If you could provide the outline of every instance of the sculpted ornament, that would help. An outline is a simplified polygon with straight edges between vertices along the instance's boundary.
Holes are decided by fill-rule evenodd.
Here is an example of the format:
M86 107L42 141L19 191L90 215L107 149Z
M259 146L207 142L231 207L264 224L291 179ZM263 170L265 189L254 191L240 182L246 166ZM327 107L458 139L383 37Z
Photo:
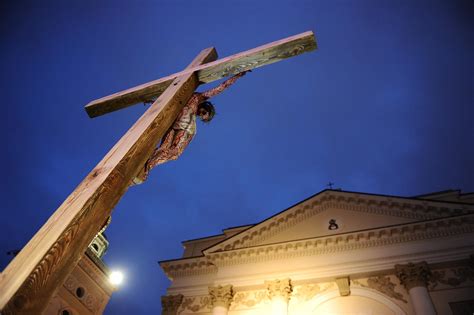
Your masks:
M228 285L224 286L219 285L215 287L209 287L209 295L210 293L211 304L213 307L218 306L222 306L228 309L232 301L233 297L234 294L232 285Z
M210 309L210 298L206 296L207 297L202 297L199 299L199 303L196 302L198 298L194 297L188 297L183 300L181 307L182 310L188 310L194 312L202 311L202 310L206 309Z
M179 308L182 303L184 297L181 293L177 295L173 295L163 296L161 297L161 301L163 313L172 314L177 314L177 312Z
M403 302L408 303L407 301L401 293L395 291L396 284L391 281L390 277L379 276L375 277L367 278L367 283L366 285L357 280L351 281L356 285L363 287L367 287L378 291L389 297Z
M293 288L296 290L295 291L292 295L292 297L296 297L299 301L303 301L305 302L310 300L318 294L324 292L333 286L333 285L334 284L330 283L328 285L322 286L318 284L311 284L303 285Z
M430 270L426 262L420 262L415 264L414 263L410 263L403 265L395 265L396 276L400 279L401 284L405 286L407 290L409 290L414 287L426 287L430 278L431 274Z
M257 291L239 292L235 294L232 303L231 309L235 309L239 306L249 307L253 307L259 304L265 300L267 299L266 291L260 290L262 291Z
M292 292L292 287L291 282L289 278L281 280L277 279L272 281L265 281L265 284L267 288L268 298L272 299L276 297L281 297L288 301Z
M455 287L469 281L474 282L474 268L470 266L465 267L461 267L448 270L439 270L432 272L430 279L429 288L431 290L435 289L439 284L443 284L448 286ZM447 276L448 273L452 274L452 276Z

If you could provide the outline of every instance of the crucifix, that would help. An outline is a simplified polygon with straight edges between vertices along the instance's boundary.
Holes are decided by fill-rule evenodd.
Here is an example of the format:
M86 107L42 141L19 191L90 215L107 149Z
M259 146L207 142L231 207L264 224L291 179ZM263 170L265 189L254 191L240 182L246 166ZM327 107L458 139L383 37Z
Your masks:
M309 31L218 60L216 50L211 47L200 52L186 69L163 78L131 88L91 102L86 107L87 114L92 118L156 98L150 107L112 148L98 164L75 189L5 269L0 273L0 314L42 314L50 299L71 272L122 196L127 190L131 182L141 170L161 139L173 123L181 110L192 96L199 85L266 65L316 49L316 44L313 32Z

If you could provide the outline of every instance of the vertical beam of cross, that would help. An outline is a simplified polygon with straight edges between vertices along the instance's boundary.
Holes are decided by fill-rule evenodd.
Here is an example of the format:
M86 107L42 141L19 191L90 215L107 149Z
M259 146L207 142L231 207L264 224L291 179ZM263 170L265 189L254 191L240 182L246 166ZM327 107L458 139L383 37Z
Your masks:
M128 187L132 179L142 167L159 141L168 129L199 84L195 74L191 72L175 78L166 90L128 131L56 211L0 275L0 309L3 314L40 314L56 290L60 287L79 260L94 237ZM194 67L217 59L215 48L209 48L202 51L188 67Z

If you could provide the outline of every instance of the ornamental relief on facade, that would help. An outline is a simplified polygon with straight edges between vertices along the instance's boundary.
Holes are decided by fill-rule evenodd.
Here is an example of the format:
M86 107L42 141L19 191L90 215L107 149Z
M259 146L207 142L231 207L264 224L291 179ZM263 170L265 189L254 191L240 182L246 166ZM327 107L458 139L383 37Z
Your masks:
M211 298L208 296L197 296L193 297L185 297L182 302L181 306L179 309L178 314L183 312L187 310L187 311L196 312L200 312L204 311L209 312L211 309Z
M262 289L243 291L236 291L230 303L229 310L234 311L264 307L268 306L271 302L271 300L268 288L266 289ZM337 286L335 282L328 282L324 283L314 283L294 286L291 293L289 293L289 303L304 303L308 302L320 294L322 294L329 290L337 289ZM202 312L210 312L212 309L212 295L206 296L194 296L184 297L178 311L178 314L182 313L191 312L195 313Z
M270 299L277 298L282 298L287 301L289 300L293 291L293 287L289 278L285 278L287 279L278 279L267 281L264 282L267 289L267 294Z
M231 285L219 285L217 286L212 286L208 287L210 299L211 299L211 306L213 307L220 306L224 307L228 309L230 305L232 302L234 294L233 286Z
M176 295L172 295L162 296L161 299L162 308L163 314L167 314L171 313L172 314L176 314L183 301L184 296L182 294L178 294Z
M474 266L461 266L461 267L433 270L430 277L428 287L429 291L434 291L442 289L451 288L461 286L474 286Z
M269 302L267 295L267 290L256 290L254 291L244 291L235 293L230 305L230 310L237 310L241 309L257 307L261 304L265 304ZM212 301L210 296L193 296L191 297L185 297L183 300L178 312L178 314L184 312L189 311L194 313L201 312L210 312L212 308Z
M309 301L318 295L323 293L328 290L337 288L336 283L330 282L332 283L310 284L300 285L294 287L294 291L291 298L290 303L295 302L300 303Z
M256 290L254 291L247 291L237 292L234 297L231 305L229 310L233 310L247 308L252 308L258 306L262 304L268 303L267 290Z
M365 288L369 288L377 291L392 299L394 299L404 303L408 303L408 297L405 292L404 288L399 284L395 277L390 275L389 276L381 275L362 279L351 280L351 285L357 286Z
M271 303L269 295L268 289L261 289L263 290L245 291L236 292L229 310L237 310L264 306ZM309 301L318 295L323 293L331 289L336 289L337 287L335 283L323 283L319 284L307 284L294 286L291 294L289 298L289 303L304 303Z

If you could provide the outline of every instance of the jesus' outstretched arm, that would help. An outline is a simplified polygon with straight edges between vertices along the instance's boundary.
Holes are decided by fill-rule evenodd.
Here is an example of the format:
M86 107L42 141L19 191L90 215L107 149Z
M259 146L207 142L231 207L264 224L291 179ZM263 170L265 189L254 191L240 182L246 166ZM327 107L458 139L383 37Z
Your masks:
M201 95L205 97L206 99L209 98L216 96L234 83L241 77L245 75L245 74L250 71L245 71L237 74L223 82L219 85L216 87L201 93Z

